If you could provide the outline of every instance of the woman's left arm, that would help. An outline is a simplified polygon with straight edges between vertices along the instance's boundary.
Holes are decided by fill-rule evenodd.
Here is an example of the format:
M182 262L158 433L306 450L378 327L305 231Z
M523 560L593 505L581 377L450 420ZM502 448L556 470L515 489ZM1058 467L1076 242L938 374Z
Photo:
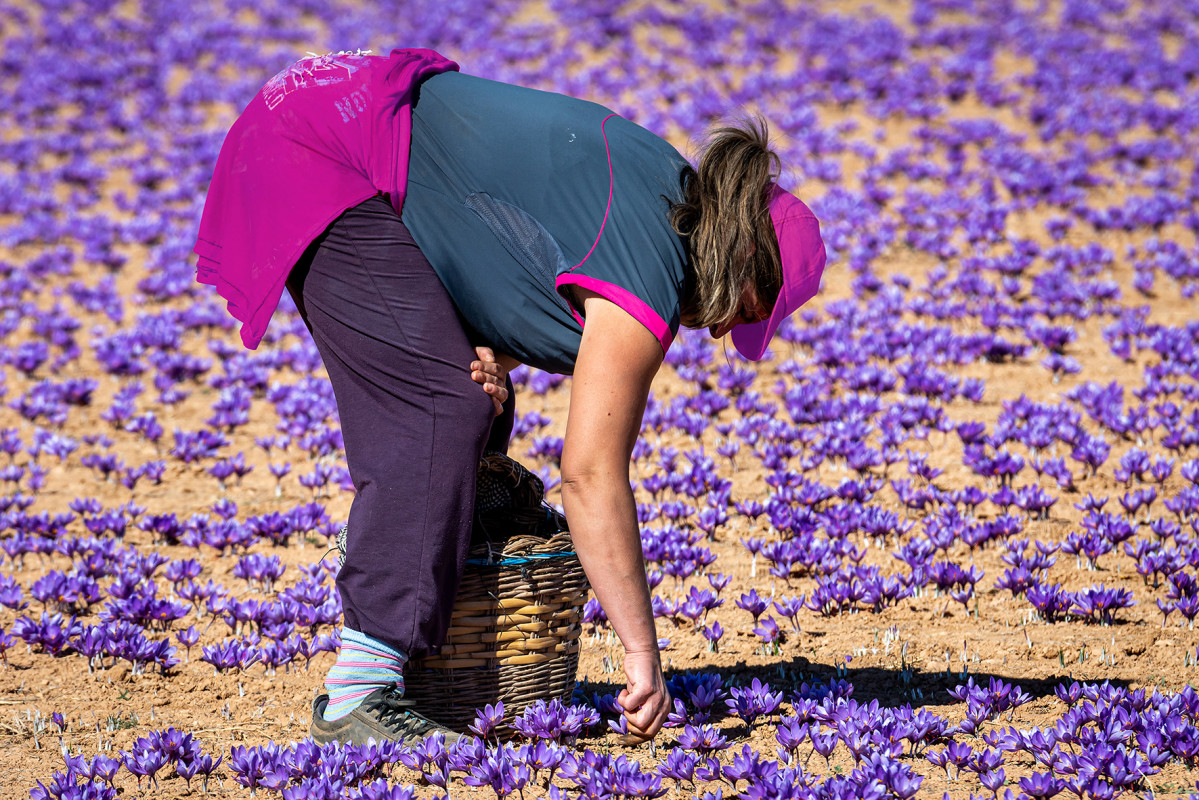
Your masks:
M579 291L587 318L572 383L567 427L561 465L562 497L570 532L583 567L597 597L624 646L627 687L618 695L632 732L651 737L659 731L670 709L670 699L663 679L648 585L646 580L635 501L629 480L630 457L640 428L651 382L664 357L657 338L623 309L593 292Z

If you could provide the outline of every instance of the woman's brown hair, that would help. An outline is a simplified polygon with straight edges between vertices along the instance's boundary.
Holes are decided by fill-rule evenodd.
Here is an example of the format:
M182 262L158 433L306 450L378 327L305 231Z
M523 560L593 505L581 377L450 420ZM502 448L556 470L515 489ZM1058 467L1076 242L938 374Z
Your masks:
M770 310L783 283L778 245L768 208L768 190L780 171L779 157L769 147L767 125L761 117L753 117L710 131L696 168L686 167L682 175L683 202L671 205L670 218L673 229L687 239L693 283L689 287L684 306L689 324L698 328L723 323L738 313L745 284L754 286L760 303Z

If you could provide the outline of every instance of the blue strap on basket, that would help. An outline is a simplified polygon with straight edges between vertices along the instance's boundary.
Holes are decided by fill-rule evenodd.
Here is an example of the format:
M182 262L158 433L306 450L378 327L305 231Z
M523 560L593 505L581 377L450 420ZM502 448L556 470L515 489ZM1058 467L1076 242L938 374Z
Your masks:
M543 559L577 555L576 551L562 551L557 553L530 554L524 557L516 558L507 558L496 561L481 559L467 559L465 563L480 566L509 566L518 565L530 562L537 559Z

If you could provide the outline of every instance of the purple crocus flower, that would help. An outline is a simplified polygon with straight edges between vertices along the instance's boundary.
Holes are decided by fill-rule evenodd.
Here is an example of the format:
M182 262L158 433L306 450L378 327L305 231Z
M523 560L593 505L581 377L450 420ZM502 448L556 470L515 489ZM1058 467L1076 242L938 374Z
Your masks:
M700 632L708 642L708 647L709 651L714 653L719 652L719 642L725 631L718 621L714 621L711 625L700 628Z
M706 753L723 750L728 747L729 742L717 729L710 725L686 725L682 731L676 735L678 745L686 750L690 750L702 755Z
M700 755L691 753L684 749L676 748L670 750L657 769L659 775L670 778L680 783L685 782L694 787L694 775L696 766Z
M1037 800L1046 800L1059 794L1065 786L1063 781L1055 777L1050 773L1034 773L1028 777L1020 779L1019 783L1022 790L1026 795Z
M826 759L826 767L831 768L831 755L835 750L839 741L839 738L836 732L825 733L812 731L809 735L814 751Z
M140 790L142 777L149 777L153 787L157 789L156 773L168 762L166 754L156 749L148 747L144 749L135 748L132 752L121 752L121 759L126 769L137 777Z
M504 716L504 705L501 701L493 705L488 704L481 710L476 710L475 722L469 727L479 737L484 739L494 731L502 723Z
M94 780L99 779L111 785L122 764L121 758L110 758L98 753L89 763L87 770L83 774Z
M736 604L741 608L749 612L753 617L756 626L759 616L771 605L771 600L759 597L755 589L751 589L748 593L744 593L736 600Z
M1130 590L1115 588L1109 589L1100 584L1074 593L1071 613L1098 621L1103 625L1109 625L1113 622L1115 609L1132 607L1136 603Z

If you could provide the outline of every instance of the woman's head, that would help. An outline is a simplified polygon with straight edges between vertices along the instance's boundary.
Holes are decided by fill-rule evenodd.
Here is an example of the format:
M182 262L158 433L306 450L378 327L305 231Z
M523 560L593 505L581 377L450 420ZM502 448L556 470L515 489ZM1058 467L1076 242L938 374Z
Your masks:
M685 306L685 323L692 327L718 327L752 320L758 310L770 311L783 283L778 244L768 208L769 191L778 175L780 163L777 155L770 150L766 125L762 118L752 118L712 130L695 169L686 168L683 178L683 201L671 208L671 222L676 231L688 238L693 280Z
M734 344L742 355L754 361L761 358L780 323L816 293L825 264L825 250L817 221L808 207L776 184L780 160L769 147L765 122L759 117L713 130L695 169L687 168L683 174L683 201L671 207L671 222L676 231L687 238L691 268L690 281L683 304L683 323L691 327L709 327L717 338L732 330Z

